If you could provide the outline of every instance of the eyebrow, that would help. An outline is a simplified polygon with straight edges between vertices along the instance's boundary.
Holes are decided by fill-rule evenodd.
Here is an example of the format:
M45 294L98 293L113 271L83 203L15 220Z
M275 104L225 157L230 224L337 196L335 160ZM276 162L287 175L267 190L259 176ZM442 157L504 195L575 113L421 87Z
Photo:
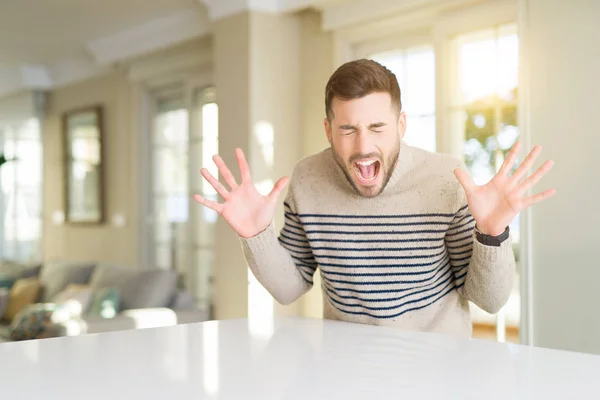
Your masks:
M357 128L357 126L348 124L344 124L339 126L339 129L346 130L356 130ZM368 126L369 129L378 128L380 128L387 125L386 123L382 122L375 122L377 123L373 123Z

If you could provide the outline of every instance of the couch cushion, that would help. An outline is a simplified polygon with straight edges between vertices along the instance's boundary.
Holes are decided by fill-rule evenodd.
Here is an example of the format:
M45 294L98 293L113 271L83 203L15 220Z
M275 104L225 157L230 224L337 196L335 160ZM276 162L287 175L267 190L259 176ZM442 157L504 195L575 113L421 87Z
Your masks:
M110 287L98 289L93 293L93 298L87 314L89 316L93 316L105 318L112 318L116 316L120 310L120 295L118 289Z
M94 290L111 287L115 288L119 291L120 299L120 306L121 310L144 308L167 307L175 294L176 288L177 274L173 271L169 270L151 269L138 269L107 265L98 265L91 279L90 284Z
M38 339L62 336L64 323L68 321L72 318L70 311L66 305L55 304L51 303L36 303L28 306L21 311L13 320L8 329L8 337L13 341Z
M49 263L42 268L40 276L40 280L42 284L42 294L41 298L42 302L50 302L52 298L65 289L70 284L84 284L88 283L95 267L94 263Z
M0 343L4 341L9 341L9 327L11 327L7 324L0 324Z
M10 290L6 288L1 288L0 286L0 318L1 320L5 310L8 303L10 292Z
M90 285L73 284L69 284L65 289L57 294L52 300L53 303L66 306L70 310L73 315L78 317L86 313L91 303L93 294Z
M39 275L41 268L41 264L37 263L31 264L8 260L2 260L0 263L0 276L7 277L11 277L15 279L35 277Z
M34 303L38 300L41 286L40 281L36 278L29 278L25 279L20 279L16 281L10 291L8 302L4 311L3 319L10 322L19 312L29 305Z

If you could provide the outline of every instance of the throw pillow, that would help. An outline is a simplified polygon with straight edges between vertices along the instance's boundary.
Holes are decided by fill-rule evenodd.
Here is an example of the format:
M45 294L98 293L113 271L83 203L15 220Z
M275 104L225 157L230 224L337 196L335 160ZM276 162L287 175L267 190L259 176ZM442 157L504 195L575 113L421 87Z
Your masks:
M19 312L27 306L37 301L41 289L40 281L36 278L18 279L11 289L7 306L3 315L4 319L10 322Z
M14 341L38 339L62 336L63 323L70 319L70 313L67 306L51 303L40 303L27 306L12 320L8 330L9 339Z
M0 273L0 288L10 289L14 284L17 279L13 276L6 274L4 274Z
M91 263L49 263L44 265L40 273L40 278L43 288L41 299L42 302L51 302L54 296L66 288L70 284L84 284L88 283L94 269L95 265Z
M2 315L3 315L7 305L8 305L8 301L10 293L9 289L4 288L0 288L0 320Z
M94 292L92 301L88 313L91 316L97 316L105 318L113 318L120 310L120 296L119 291L115 288L102 288L104 289L99 289Z
M71 284L66 287L66 289L58 293L53 299L53 303L63 305L67 307L73 317L79 317L86 313L92 299L92 290L89 285L79 284Z

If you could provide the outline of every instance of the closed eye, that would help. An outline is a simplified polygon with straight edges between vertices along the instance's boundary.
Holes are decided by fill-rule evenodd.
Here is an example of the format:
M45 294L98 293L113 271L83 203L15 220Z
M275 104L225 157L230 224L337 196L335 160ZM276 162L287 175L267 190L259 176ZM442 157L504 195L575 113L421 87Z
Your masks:
M384 128L387 124L382 122L377 122L379 123L370 124L369 127L370 130L377 133L381 133L384 131L380 128Z
M357 128L355 126L349 125L343 125L339 126L339 128L342 132L343 135L350 135L356 132Z

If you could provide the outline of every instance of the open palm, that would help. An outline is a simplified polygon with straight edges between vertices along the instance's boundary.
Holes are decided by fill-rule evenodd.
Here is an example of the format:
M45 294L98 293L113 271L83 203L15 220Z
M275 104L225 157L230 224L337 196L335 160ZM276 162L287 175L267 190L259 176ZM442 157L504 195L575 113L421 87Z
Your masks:
M261 195L257 190L251 178L249 166L241 149L236 149L235 153L241 174L241 184L237 183L233 175L220 156L215 155L213 159L229 188L225 188L207 169L202 169L201 173L223 199L223 203L214 202L196 194L194 198L197 202L218 212L239 236L246 238L253 237L267 228L273 220L278 198L288 181L287 177L281 178L275 185L271 192L266 196Z
M475 185L467 172L459 169L454 171L456 176L465 191L469 208L479 230L484 233L495 236L500 235L513 220L520 211L534 204L550 197L556 193L556 189L550 189L536 195L526 196L527 191L537 183L553 166L553 161L546 161L535 173L523 180L528 171L541 151L541 146L535 146L523 162L512 175L508 175L513 167L515 160L520 148L520 143L517 143L511 150L498 173L486 185L480 186Z

